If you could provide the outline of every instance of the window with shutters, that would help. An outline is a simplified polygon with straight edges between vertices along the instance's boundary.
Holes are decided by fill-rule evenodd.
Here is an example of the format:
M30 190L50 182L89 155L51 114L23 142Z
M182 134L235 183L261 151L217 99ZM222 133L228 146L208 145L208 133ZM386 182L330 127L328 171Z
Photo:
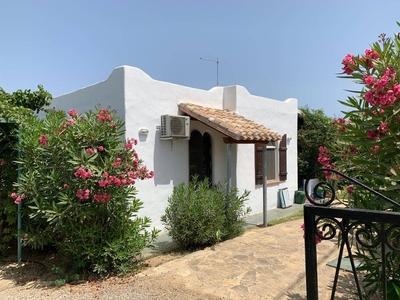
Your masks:
M263 147L266 147L267 151L267 181L283 181L287 179L287 175L286 152L287 151L286 144L286 135L283 135L281 141L274 142L270 142L267 144L255 144L255 181L257 185L263 184Z

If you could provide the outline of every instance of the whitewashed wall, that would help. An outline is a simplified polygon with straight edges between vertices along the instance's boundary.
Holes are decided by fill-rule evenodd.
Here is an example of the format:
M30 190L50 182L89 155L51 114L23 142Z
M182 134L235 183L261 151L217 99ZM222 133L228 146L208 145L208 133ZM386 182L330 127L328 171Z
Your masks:
M145 215L151 218L155 227L162 229L160 218L164 211L174 186L188 181L189 173L188 140L161 141L159 129L161 114L179 115L178 103L189 102L203 106L234 111L249 119L262 124L276 131L281 135L286 134L292 138L288 145L288 180L280 184L268 186L268 209L277 208L277 188L288 187L292 197L297 185L297 99L289 99L283 102L250 95L246 89L240 86L222 87L217 87L207 91L181 86L175 84L154 80L140 69L127 66L123 66L115 69L107 80L53 99L52 106L67 111L72 107L81 112L91 109L100 102L102 107L110 106L117 110L119 116L126 121L126 137L133 137L139 140L136 150L149 169L155 172L154 179L137 182L138 196L144 203L144 208L140 211L140 215ZM232 145L232 184L236 184L240 190L247 189L251 191L249 204L252 208L254 214L262 210L262 187L254 185L254 145ZM197 121L191 121L191 131L196 130L210 133L212 141L213 182L226 181L226 146L222 141L222 135L201 123ZM148 135L139 135L140 128L145 128L149 130Z

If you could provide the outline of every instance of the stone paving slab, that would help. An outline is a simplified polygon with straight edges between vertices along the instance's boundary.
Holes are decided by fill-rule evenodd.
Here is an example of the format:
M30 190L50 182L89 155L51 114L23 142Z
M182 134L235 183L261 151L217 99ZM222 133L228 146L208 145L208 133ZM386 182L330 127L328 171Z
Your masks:
M303 232L300 227L304 220L297 220L265 228L253 228L240 237L218 244L213 247L187 255L181 258L168 262L157 267L146 270L138 275L139 277L156 278L168 278L168 281L183 287L188 290L194 290L224 299L306 299L305 264L305 256ZM338 249L333 241L325 241L317 245L318 257L318 274L320 294L319 299L330 299L330 291L335 269L326 265L330 261L337 257ZM349 299L353 288L349 283L349 273L342 272L341 283L335 299Z

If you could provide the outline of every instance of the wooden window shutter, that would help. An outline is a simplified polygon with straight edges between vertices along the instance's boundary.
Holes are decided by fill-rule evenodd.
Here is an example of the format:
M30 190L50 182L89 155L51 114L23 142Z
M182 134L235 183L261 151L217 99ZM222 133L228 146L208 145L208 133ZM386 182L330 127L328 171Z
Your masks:
M256 185L264 184L263 183L263 144L255 144L255 181Z
M287 136L286 134L282 136L279 147L279 177L280 181L288 180L287 179Z

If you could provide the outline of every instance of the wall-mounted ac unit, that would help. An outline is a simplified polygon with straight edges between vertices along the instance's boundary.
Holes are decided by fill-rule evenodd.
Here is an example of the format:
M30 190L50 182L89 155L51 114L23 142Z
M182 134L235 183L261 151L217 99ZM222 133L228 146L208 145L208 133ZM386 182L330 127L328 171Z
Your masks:
M161 115L161 139L166 139L177 138L186 139L190 138L190 117L184 116Z

